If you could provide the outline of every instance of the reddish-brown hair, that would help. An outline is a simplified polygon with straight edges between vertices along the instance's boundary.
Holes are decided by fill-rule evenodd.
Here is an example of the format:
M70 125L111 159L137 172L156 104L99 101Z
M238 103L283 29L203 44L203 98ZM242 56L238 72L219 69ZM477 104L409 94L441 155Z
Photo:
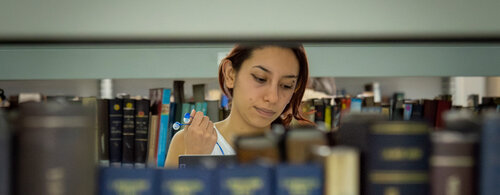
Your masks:
M237 74L244 61L251 57L253 50L260 49L271 46L275 46L292 50L296 57L299 63L299 72L297 80L297 84L293 95L290 101L286 106L282 114L285 114L284 118L278 117L273 123L283 124L287 128L292 120L292 117L301 122L308 124L314 124L301 115L300 106L309 76L308 69L308 63L304 47L300 44L236 44L228 55L221 63L219 66L219 73L218 78L220 87L225 95L231 100L232 98L233 89L228 89L225 84L224 75L222 68L222 63L226 60L231 61L233 70L234 69ZM291 113L289 112L291 108Z

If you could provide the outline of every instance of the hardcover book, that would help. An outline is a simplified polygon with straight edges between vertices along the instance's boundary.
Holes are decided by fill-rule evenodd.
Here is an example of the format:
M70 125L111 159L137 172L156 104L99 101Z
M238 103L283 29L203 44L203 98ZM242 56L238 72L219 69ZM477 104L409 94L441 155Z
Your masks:
M100 168L99 185L99 194L104 195L116 195L129 194L152 195L157 194L155 191L155 184L154 180L155 176L155 172L154 169L138 169L118 168L114 168Z
M110 164L111 166L120 167L122 159L122 144L123 122L123 100L118 98L109 100L109 152Z
M276 188L275 194L280 195L293 195L297 194L318 195L323 195L323 169L320 165L316 164L290 165L288 164L281 164L276 167L275 179Z
M122 166L133 167L134 163L134 158L135 148L134 150L135 142L135 101L134 99L126 98L123 101L123 119L122 148Z

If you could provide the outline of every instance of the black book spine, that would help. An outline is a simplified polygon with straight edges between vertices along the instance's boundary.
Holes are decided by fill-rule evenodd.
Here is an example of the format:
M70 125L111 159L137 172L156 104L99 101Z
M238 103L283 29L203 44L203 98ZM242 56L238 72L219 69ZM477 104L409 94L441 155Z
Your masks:
M109 100L104 99L100 99L98 100L97 101L97 105L98 113L97 111L98 129L98 140L96 140L98 144L97 146L98 148L98 156L99 162L101 166L109 166Z
M122 147L122 166L133 166L134 160L135 130L135 116L134 118L135 110L135 100L131 99L124 99L123 102L123 122Z
M136 100L135 117L135 149L134 160L136 166L145 165L146 161L146 157L148 148L148 144L149 112L149 104L150 104L149 100Z
M123 125L122 127L123 119L123 99L113 99L109 101L109 131L110 129L109 136L109 155L110 165L115 166L121 166L122 154L122 139Z
M10 151L10 133L8 129L7 122L6 118L2 110L0 108L0 194L10 194L10 159L11 154Z

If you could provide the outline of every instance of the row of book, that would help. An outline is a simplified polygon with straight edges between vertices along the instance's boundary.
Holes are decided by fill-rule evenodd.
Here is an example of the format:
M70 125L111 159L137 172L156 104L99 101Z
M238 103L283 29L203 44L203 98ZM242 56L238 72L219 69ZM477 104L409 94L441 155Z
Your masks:
M237 165L233 167L221 167L204 172L197 169L161 170L156 169L104 168L97 172L94 158L95 152L93 143L95 126L92 122L94 115L79 104L52 103L27 103L20 106L19 110L11 110L8 115L0 118L0 149L5 158L0 158L0 174L2 190L13 185L13 194L118 194L122 193L141 194L144 189L157 194L160 189L176 194L196 191L217 194L274 194L279 191L285 194L315 194L319 193L336 194L344 192L351 194L495 194L499 189L496 183L500 178L498 158L500 154L497 149L500 136L500 117L498 113L481 116L459 112L450 112L445 119L443 131L431 131L426 122L410 121L392 121L378 113L346 113L343 124L337 131L323 131L308 127L287 130L280 126L275 126L267 134L237 137L235 144ZM203 181L197 181L206 173L210 185L202 185ZM189 170L193 170L193 178L188 175Z
M331 98L316 98L303 101L302 110L307 115L309 120L313 121L321 127L327 130L336 130L342 125L342 116L348 113L378 113L382 114L387 118L393 120L411 120L424 121L434 128L441 128L444 126L443 119L443 113L452 109L467 109L472 110L477 113L483 110L493 109L500 112L500 97L482 97L482 104L478 104L478 97L473 95L468 98L472 99L469 107L452 106L451 95L442 95L434 99L420 99L416 100L404 98L404 93L395 93L391 99L385 102L375 102L373 96L363 97L355 97L343 96Z
M202 112L215 122L226 117L229 113L227 103L227 98L223 97L222 101L205 99L205 84L193 84L193 99L184 99L184 81L173 82L173 88L158 88L150 89L149 97L132 97L124 93L119 94L113 99L101 99L93 97L51 96L44 96L39 93L23 93L9 98L9 107L14 108L21 104L28 102L52 102L82 104L90 108L95 135L96 158L101 166L152 167L163 167L165 162L171 139L178 130L172 128L173 123L181 120L183 115L194 110Z
M238 137L236 144L236 165L219 167L212 169L202 167L171 170L156 170L146 169L138 170L106 168L101 170L99 189L101 194L117 194L126 190L139 194L180 194L184 193L195 194L360 194L373 195L377 194L434 195L450 194L467 195L480 194L485 195L496 194L500 189L497 183L500 178L500 164L498 160L500 153L495 149L499 147L500 129L500 114L491 112L480 119L474 116L462 113L450 113L453 117L447 117L443 130L433 131L425 122L409 121L391 121L378 114L347 114L343 127L337 132L326 132L315 129L305 128L285 130L276 125L269 134ZM141 186L135 189L130 186Z

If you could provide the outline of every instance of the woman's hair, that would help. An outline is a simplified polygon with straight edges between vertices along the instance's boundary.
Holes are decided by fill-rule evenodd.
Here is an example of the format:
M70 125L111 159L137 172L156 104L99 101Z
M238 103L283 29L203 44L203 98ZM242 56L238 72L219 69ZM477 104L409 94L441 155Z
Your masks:
M301 103L309 76L308 69L308 63L304 47L300 44L237 44L222 62L219 66L219 73L218 77L220 86L224 94L231 100L232 99L233 89L226 88L224 74L222 65L226 59L232 62L232 68L238 73L244 61L250 58L254 50L260 49L271 46L275 46L292 50L299 63L299 73L295 90L290 102L286 106L282 114L287 114L283 118L279 117L271 123L277 123L288 127L293 118L306 124L315 124L302 116L300 108ZM291 114L289 111L291 108Z

